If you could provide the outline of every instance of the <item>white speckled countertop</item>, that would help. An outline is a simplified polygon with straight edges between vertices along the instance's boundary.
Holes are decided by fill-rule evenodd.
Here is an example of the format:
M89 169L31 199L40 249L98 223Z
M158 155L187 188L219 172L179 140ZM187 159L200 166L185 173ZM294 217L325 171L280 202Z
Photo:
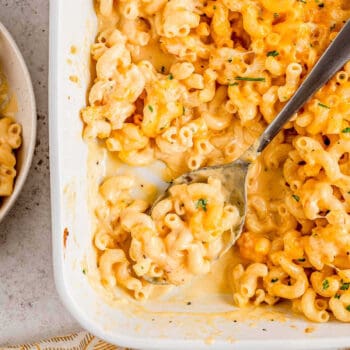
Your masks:
M0 225L0 345L28 342L50 336L63 334L78 330L80 328L64 308L61 303L55 289L53 277L51 249L50 202L49 177L48 131L48 96L47 87L48 64L49 0L0 0L0 20L13 35L27 63L33 81L37 103L38 133L36 150L31 170L23 191L16 204L7 217Z

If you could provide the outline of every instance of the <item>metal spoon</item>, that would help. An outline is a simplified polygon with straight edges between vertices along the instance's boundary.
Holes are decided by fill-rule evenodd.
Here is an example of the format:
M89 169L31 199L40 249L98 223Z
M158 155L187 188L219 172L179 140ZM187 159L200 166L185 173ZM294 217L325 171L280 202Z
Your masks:
M231 203L237 206L240 212L241 220L239 224L230 231L224 233L225 246L218 256L219 259L236 241L240 237L245 219L247 206L247 191L246 180L249 167L252 163L297 111L350 59L350 21L349 19L342 29L311 71L294 95L283 108L277 116L265 130L256 143L249 148L240 158L233 162L228 164L202 168L185 174L175 179L161 196L156 200L151 209L161 200L165 198L169 195L169 190L173 185L196 183L206 183L209 176L222 180L222 187L225 191L226 202ZM167 284L166 279L147 278L147 281L156 284Z

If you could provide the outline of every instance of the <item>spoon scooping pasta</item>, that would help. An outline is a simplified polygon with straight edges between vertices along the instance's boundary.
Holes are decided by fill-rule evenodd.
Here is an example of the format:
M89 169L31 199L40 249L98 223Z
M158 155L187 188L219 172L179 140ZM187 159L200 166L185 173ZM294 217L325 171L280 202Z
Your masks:
M211 252L204 263L200 250L195 244L191 245L193 251L188 259L187 263L192 266L190 271L196 271L196 266L201 266L202 271L197 273L204 273L210 271L210 264L219 258L228 251L240 236L245 221L247 196L246 185L247 174L250 166L258 156L291 118L350 58L350 21L349 19L332 43L321 57L294 95L283 108L273 121L268 126L254 145L253 145L237 160L228 164L203 168L187 173L175 179L166 190L155 202L150 210L153 218L161 217L172 206L186 217L194 231L190 233L181 229L181 223L177 215L168 214L165 219L167 226L178 230L179 234L176 239L176 248L181 255L181 246L185 246L189 239L200 242ZM181 284L185 282L184 276L176 262L168 261L168 267L161 271L161 277L143 277L149 282L156 284ZM173 237L166 237L166 231L163 236L171 247ZM172 202L170 198L176 198ZM217 237L222 237L218 241Z

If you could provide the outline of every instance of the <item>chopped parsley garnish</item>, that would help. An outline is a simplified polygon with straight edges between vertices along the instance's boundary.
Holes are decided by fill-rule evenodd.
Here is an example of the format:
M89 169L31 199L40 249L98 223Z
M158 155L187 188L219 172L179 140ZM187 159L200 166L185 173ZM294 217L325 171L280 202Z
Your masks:
M230 83L227 85L232 86L236 86L240 84L237 82L233 82L235 83Z
M350 282L342 282L342 287L341 285L340 290L348 290L350 286Z
M322 284L323 291L324 290L325 290L329 288L329 283L328 279L325 279Z
M271 282L274 283L278 281L278 278L275 278L271 279Z
M214 5L213 8L215 10L218 8Z
M150 105L148 105L148 108L150 112L153 112L154 110L152 106Z
M185 107L183 105L182 111L183 113L181 114L185 115Z
M335 294L334 297L336 299L340 299L341 294L340 296L340 294Z
M346 308L346 310L350 312L350 306L349 304Z
M82 272L85 276L86 274L86 269L82 269Z
M204 209L202 210L206 212L207 210L207 206L208 200L206 199L200 198L202 199L200 199L196 202L196 206L197 210L199 208Z
M279 14L277 13L275 13L273 14L274 18L278 18L279 16Z
M304 262L307 260L304 258L303 258L296 259L300 262Z
M350 127L347 127L343 129L342 132L343 133L350 133Z
M269 56L274 57L275 57L279 55L279 52L275 50L267 52L267 57L271 57Z
M234 78L236 79L235 80L241 81L245 81L260 82L265 82L265 78L263 77L256 77L258 78L250 77L242 77L238 76Z
M170 73L168 77L169 80L173 80L174 78L172 73Z
M318 106L328 109L330 109L330 107L329 106L322 103L318 103Z
M300 201L300 197L294 194L292 196L298 203Z

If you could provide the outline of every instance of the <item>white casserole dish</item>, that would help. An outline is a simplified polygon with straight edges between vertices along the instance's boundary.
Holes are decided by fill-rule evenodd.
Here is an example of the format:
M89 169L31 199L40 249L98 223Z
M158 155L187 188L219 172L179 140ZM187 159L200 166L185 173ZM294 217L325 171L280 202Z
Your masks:
M86 92L90 82L89 63L89 50L96 34L96 19L93 7L93 0L52 0L51 4L50 59L50 140L53 255L55 276L57 289L66 307L84 328L105 340L118 345L141 349L204 349L210 347L217 349L251 349L261 346L266 349L318 349L347 346L350 344L349 325L336 322L325 324L314 324L292 315L287 315L287 319L283 322L271 319L273 315L265 312L260 314L259 310L247 311L243 322L234 322L234 308L224 297L217 297L215 303L193 300L191 305L186 305L185 301L175 302L165 298L160 301L146 303L143 310L132 306L121 305L112 307L93 289L82 271L87 254L91 247L91 219L88 212L87 199L87 147L81 137L82 124L79 117L79 112L86 102ZM67 242L64 238L65 229L70 233ZM78 83L73 83L68 77L77 77ZM72 55L72 46L77 48L77 53ZM213 312L227 312L220 315Z

